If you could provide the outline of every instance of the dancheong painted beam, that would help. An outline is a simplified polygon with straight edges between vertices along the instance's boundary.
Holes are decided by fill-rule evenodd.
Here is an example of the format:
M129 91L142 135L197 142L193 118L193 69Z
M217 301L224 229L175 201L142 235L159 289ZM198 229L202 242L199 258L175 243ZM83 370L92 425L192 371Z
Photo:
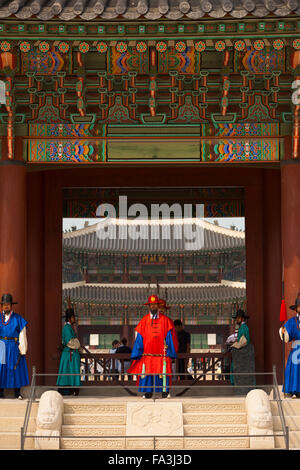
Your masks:
M150 0L129 1L115 0L68 1L64 0L37 1L15 0L11 2L0 2L0 75L2 93L0 113L0 136L7 142L2 145L3 158L14 159L15 137L23 139L23 157L29 163L63 163L186 162L214 163L259 162L277 162L287 153L285 143L292 136L292 158L298 158L299 138L299 108L292 98L292 88L300 76L299 1L239 0L176 0L154 2Z

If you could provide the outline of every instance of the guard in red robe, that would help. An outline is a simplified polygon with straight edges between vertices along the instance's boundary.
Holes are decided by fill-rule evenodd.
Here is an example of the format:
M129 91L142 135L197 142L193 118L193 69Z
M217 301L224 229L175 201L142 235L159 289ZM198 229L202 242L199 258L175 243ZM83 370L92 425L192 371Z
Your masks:
M172 359L176 358L177 344L177 339L173 321L162 312L161 308L163 302L155 295L151 295L148 300L144 305L149 305L150 312L139 322L136 328L136 338L131 357L133 361L128 373L138 375L137 383L139 386L139 391L145 394L143 398L151 398L154 390L162 393L162 398L169 397L169 386L171 382L172 366Z

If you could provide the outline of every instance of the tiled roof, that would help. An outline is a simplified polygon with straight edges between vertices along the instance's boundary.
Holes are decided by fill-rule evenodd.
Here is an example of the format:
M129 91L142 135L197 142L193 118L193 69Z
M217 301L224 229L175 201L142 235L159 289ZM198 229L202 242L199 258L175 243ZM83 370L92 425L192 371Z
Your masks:
M99 238L98 223L83 229L63 233L63 248L67 250L86 251L102 253L187 253L188 251L195 252L225 252L245 248L245 232L228 229L206 222L200 219L172 219L147 221L143 221L115 219L108 219L111 221L105 227L116 227L116 237L110 236L106 238ZM120 230L128 228L134 232L128 232L127 238L122 238ZM138 238L134 238L130 233L137 233L138 229L142 235ZM195 233L197 236L195 243L190 243L195 237ZM170 228L170 235L167 234ZM159 236L155 230L158 230Z
M195 20L207 16L213 18L221 18L225 17L242 18L246 16L262 18L270 16L284 17L293 14L300 15L300 0L16 0L10 1L0 0L0 18L7 18L16 17L22 19L37 19L45 21L53 19L60 19L65 21L76 20L109 20L119 18L130 20L140 19L155 20L162 18L168 20L177 20L181 18Z
M63 284L63 299L70 298L71 302L80 302L84 303L89 302L93 302L101 304L136 304L143 305L147 300L149 295L156 292L157 285L141 284L86 284L83 282ZM160 294L163 298L167 298L168 304L190 304L225 303L245 299L246 295L246 284L241 282L222 281L221 283L215 284L159 284Z

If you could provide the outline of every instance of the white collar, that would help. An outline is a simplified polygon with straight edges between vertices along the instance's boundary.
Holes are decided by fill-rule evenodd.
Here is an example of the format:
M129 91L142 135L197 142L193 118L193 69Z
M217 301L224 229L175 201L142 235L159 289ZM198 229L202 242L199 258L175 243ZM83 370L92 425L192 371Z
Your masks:
M9 316L13 313L12 309L9 313L5 313L4 311L2 312L5 316Z
M159 317L159 313L158 311L156 315L155 313L156 317L155 319L158 319ZM153 319L153 315L150 311L150 318Z
M13 313L13 311L9 311L11 312L9 313L2 312L4 316L5 321L9 321L8 320Z

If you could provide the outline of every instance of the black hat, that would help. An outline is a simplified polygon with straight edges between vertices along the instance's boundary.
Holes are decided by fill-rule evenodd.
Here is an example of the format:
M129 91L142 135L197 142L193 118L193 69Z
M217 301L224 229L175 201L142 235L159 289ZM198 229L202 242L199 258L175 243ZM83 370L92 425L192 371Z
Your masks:
M12 304L16 304L18 303L13 301L13 296L11 294L7 293L8 294L3 294L1 300L1 304L8 303Z
M244 310L240 309L239 308L233 316L232 314L232 318L235 319L238 317L241 317L245 319L249 319L250 317L246 314Z
M65 320L67 321L69 321L67 320L73 316L75 316L75 313L73 308L67 308L65 312Z
M299 292L295 301L295 304L289 307L290 309L295 310L296 310L299 305L300 307L300 294Z

